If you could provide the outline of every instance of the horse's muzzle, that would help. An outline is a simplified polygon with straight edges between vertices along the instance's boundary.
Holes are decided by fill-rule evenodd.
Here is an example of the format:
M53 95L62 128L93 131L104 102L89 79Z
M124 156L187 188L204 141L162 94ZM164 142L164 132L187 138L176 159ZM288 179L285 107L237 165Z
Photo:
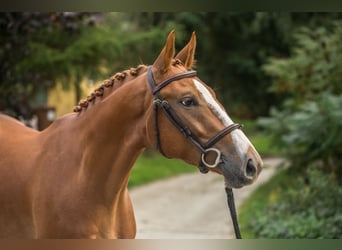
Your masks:
M219 166L219 167L221 171L225 178L226 186L232 188L240 188L246 185L252 184L257 178L259 174L261 171L261 164L256 161L253 161L253 159L249 159L241 166L237 166L230 161L230 160L224 158Z

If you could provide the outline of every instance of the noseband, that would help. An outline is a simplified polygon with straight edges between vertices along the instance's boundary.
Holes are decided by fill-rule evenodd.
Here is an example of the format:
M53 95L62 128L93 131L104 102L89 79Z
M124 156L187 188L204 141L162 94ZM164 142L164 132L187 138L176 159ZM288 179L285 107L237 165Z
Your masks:
M154 97L153 105L154 115L154 121L156 148L160 153L167 157L163 151L161 147L159 130L158 123L158 112L159 108L161 109L168 119L181 133L185 138L189 139L192 144L201 152L200 160L198 165L200 172L204 173L208 173L208 168L213 168L217 166L222 161L221 157L221 153L218 149L213 147L217 142L225 136L229 134L236 129L240 129L242 126L239 124L232 124L223 129L205 143L201 143L199 140L192 132L182 121L175 111L170 105L168 101L163 98L160 94L161 89L162 89L174 81L186 78L196 77L196 71L187 71L176 75L165 80L158 84L156 84L153 76L152 67L149 67L147 72L148 80L150 86ZM205 156L210 152L216 153L216 157L215 162L211 164L205 160Z

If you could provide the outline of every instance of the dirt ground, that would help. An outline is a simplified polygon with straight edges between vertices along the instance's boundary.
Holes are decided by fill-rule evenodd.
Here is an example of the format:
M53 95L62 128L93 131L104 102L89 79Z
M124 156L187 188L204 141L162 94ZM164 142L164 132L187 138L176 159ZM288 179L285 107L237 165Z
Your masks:
M215 173L202 174L196 171L196 173L186 174L131 189L130 192L135 213L137 225L137 234L136 238L145 239L228 239L235 238L227 204L223 178ZM264 168L257 181L253 184L240 189L234 189L234 195L238 213L239 207L242 203L253 191L259 185L270 179L277 169L282 160L277 158L266 158L264 161Z

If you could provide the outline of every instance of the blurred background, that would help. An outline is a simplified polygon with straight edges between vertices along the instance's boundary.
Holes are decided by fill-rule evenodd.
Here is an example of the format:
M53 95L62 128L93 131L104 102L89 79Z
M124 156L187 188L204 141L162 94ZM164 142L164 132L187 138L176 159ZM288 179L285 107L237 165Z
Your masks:
M342 189L341 185L342 159L342 13L277 13L271 12L217 13L213 12L131 13L76 13L72 12L44 13L2 13L0 16L0 112L16 118L35 129L42 130L61 115L72 112L74 105L88 94L95 86L115 73L142 64L151 64L159 53L170 30L176 29L176 49L181 49L187 42L193 30L197 32L196 69L201 79L213 87L233 120L245 124L244 130L262 156L285 158L291 166L278 171L271 181L261 187L244 203L240 213L241 228L247 238L342 238ZM154 180L197 170L179 161L165 159L148 149L139 159L135 166L130 179L130 187L141 185Z

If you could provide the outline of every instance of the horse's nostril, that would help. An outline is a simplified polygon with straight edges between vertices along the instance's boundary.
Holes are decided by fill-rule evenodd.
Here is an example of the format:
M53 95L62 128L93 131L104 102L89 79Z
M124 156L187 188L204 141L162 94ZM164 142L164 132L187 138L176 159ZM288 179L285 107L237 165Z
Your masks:
M249 177L254 177L257 171L256 172L256 168L252 160L253 159L249 159L247 163L246 170L246 175Z

